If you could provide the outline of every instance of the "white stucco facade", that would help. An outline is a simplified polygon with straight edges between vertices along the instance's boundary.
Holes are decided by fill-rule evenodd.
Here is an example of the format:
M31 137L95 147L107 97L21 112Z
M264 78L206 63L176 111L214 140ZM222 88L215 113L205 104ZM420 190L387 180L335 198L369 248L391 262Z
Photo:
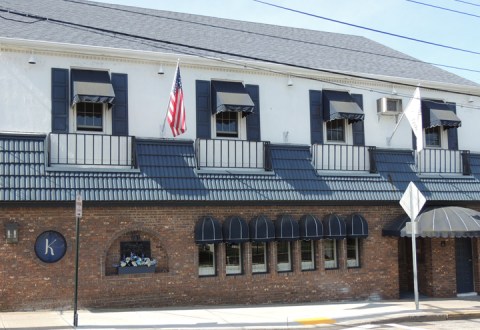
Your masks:
M77 48L71 45L43 44L32 48L18 47L15 42L8 43L4 40L0 57L0 116L0 131L16 133L51 133L51 68L107 70L111 73L128 73L129 135L138 137L173 138L168 125L162 133L176 62L175 56L154 53L130 52L99 48ZM404 110L414 92L414 87L375 82L349 78L335 78L330 74L255 63L245 63L245 67L213 60L189 57L181 57L180 61L186 113L187 131L177 139L196 139L196 102L195 80L231 80L259 86L261 115L261 140L275 143L310 144L310 123L309 90L340 90L363 95L365 145L380 148L412 149L412 132L408 121L400 116L384 115L377 114L377 99L384 97L401 98ZM458 130L459 149L480 152L478 123L480 119L480 99L467 96L470 90L464 90L465 94L431 90L422 88L422 97L442 100L456 103L457 116L461 119L462 125ZM33 53L37 64L29 64L28 59ZM157 74L160 64L164 69L164 74ZM290 74L293 85L286 86ZM110 110L106 110L106 122L107 126ZM449 86L436 86L447 90ZM410 80L409 85L416 84Z

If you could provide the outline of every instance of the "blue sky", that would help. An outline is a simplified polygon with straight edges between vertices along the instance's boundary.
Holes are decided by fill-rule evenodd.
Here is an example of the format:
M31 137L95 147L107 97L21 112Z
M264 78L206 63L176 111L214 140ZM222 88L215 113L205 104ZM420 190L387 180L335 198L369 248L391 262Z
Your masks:
M263 0L274 4L332 19L408 37L479 53L473 54L420 43L360 29L297 13L259 3L252 0L96 0L103 2L195 14L303 28L364 36L426 62L470 69L480 71L480 16L480 0L421 0L415 1L401 0ZM473 72L443 68L480 84L480 72ZM466 13L470 15L429 7L418 2Z

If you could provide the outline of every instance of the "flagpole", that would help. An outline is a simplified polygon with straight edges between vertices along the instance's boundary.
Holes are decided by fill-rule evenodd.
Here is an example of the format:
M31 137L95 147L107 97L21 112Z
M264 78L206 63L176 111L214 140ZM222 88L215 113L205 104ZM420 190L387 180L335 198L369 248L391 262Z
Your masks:
M168 103L167 108L167 110L164 119L161 132L161 137L164 138L165 125L166 123L169 111L170 106ZM170 90L170 93L172 92L175 85L175 79L179 65L179 63L180 59L178 57L177 61L176 70L175 68L173 83L172 81L172 86ZM169 101L170 99L170 94L169 95ZM170 101L169 102L170 104Z

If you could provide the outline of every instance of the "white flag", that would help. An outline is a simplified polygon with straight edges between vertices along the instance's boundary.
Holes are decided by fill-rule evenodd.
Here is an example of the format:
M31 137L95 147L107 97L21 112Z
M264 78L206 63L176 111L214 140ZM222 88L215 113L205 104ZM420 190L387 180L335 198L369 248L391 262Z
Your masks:
M422 118L421 104L420 89L421 88L417 87L412 98L404 110L404 114L407 118L414 133L416 137L417 151L421 151L424 147L423 131Z

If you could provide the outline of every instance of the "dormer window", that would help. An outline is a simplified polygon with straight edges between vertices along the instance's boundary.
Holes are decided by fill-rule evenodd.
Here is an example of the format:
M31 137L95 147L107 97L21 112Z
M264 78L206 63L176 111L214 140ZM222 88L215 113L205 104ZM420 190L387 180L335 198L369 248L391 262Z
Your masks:
M335 119L337 120L333 120L326 122L326 132L327 142L345 142L345 120L343 119Z
M216 126L216 136L218 137L239 138L239 115L237 112L233 112L227 111L229 112L223 112L219 113L215 116Z
M75 105L76 117L76 131L85 131L104 132L104 105L101 103L96 103L80 102Z
M425 143L426 147L440 148L441 146L441 127L439 126L435 127L426 128L425 131Z

